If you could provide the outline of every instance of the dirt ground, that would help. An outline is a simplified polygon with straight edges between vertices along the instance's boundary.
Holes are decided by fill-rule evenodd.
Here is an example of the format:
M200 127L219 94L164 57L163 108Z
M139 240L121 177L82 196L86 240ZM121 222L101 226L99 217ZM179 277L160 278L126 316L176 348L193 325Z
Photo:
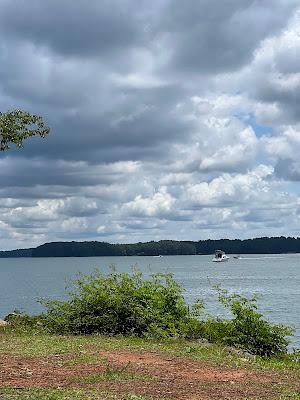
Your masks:
M212 367L202 362L180 357L169 357L155 352L111 351L94 354L95 359L91 361L76 362L75 356L63 355L43 357L24 357L8 355L1 355L0 362L0 387L28 388L32 387L49 388L94 388L106 390L121 396L131 393L138 395L151 396L155 399L202 400L226 399L231 400L240 399L273 399L278 398L278 387L286 383L284 378L278 373L255 371L248 369L233 369L221 367ZM110 375L114 375L114 379L110 379Z

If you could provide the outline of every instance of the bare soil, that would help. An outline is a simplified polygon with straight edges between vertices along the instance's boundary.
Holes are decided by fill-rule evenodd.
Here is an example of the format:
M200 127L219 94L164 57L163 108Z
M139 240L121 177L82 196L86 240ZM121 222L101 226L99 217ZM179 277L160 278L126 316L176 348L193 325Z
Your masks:
M73 363L79 355L62 355L43 357L26 357L7 355L0 355L0 387L28 388L32 387L49 388L93 388L109 390L119 396L123 396L129 393L139 395L152 396L156 399L201 400L228 399L232 400L251 399L276 399L277 388L286 383L284 378L280 374L246 369L235 369L220 367L212 367L205 363L181 357L169 357L165 355L153 352L117 351L97 352L98 361L89 362ZM101 380L91 383L87 383L86 377L104 373L108 367L113 370L124 370L133 374L133 379L127 379L107 380Z

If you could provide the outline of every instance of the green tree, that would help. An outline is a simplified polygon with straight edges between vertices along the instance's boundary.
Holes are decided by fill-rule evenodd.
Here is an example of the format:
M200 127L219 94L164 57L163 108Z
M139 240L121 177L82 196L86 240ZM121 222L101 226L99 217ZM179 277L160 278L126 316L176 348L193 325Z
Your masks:
M0 111L0 151L4 151L9 149L12 144L18 147L23 147L23 141L28 138L34 136L38 136L45 137L49 132L49 128L43 121L41 116L31 114L28 112L20 110L15 110L2 113Z

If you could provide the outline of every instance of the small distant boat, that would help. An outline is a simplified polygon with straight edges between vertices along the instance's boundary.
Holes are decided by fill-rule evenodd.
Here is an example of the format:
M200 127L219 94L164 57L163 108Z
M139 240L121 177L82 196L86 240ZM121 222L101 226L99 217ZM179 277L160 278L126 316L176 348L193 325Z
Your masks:
M163 257L162 255L161 255L156 255L152 257L158 258Z
M229 257L226 255L224 251L220 250L216 250L215 253L215 254L212 260L214 262L223 262L228 261Z

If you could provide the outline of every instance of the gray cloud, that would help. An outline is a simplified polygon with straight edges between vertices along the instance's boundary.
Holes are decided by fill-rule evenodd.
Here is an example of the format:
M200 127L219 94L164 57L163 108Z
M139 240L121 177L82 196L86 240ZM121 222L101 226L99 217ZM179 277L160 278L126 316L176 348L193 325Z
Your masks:
M124 1L106 0L100 2L96 0L89 1L88 5L83 1L66 0L62 2L58 0L48 1L31 0L9 1L3 0L1 6L1 30L16 38L29 41L37 45L48 47L63 56L74 56L81 57L102 55L100 56L115 55L116 51L123 52L131 46L138 45L143 28L136 12L135 2L130 0Z
M300 45L298 27L297 0L244 0L187 0L156 0L152 2L127 0L96 1L20 0L0 0L0 109L24 108L43 115L51 128L51 134L44 140L33 138L27 141L23 150L12 149L0 157L0 235L3 248L32 246L48 240L75 239L102 239L125 242L166 238L193 239L299 232L299 195L290 187L290 181L299 181L299 164L297 160L299 149L299 65L297 56ZM261 134L259 124L271 126L272 135Z
M70 163L63 161L46 161L42 159L29 160L21 158L12 158L10 157L5 160L1 160L2 167L0 173L1 185L6 188L13 187L52 186L63 186L68 187L100 185L109 185L125 179L127 179L125 174L130 174L131 164L123 164L119 169L112 165L104 165L92 166L82 162ZM134 170L134 164L132 166ZM121 169L123 166L123 172Z
M190 0L183 2L179 0L170 1L161 24L167 38L166 42L171 47L171 61L173 68L177 71L183 70L185 73L208 74L226 71L231 71L238 68L251 61L254 51L263 39L274 34L284 27L286 20L298 4L298 1L277 1L229 0L223 1L213 0Z
M279 160L276 164L275 168L275 172L279 177L287 180L296 181L300 181L300 164L299 160L285 159L283 160Z

